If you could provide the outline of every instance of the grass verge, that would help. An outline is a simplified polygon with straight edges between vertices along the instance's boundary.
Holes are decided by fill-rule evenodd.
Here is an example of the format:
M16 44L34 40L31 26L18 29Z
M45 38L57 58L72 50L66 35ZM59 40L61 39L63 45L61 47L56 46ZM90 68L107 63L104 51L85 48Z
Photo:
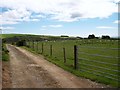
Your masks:
M2 44L2 61L8 61L9 59L9 51L7 49L5 44Z

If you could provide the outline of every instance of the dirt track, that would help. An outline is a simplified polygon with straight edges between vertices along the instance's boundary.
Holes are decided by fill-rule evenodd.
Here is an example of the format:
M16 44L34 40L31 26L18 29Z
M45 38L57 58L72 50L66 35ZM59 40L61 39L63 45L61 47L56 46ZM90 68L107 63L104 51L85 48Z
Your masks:
M2 87L6 88L10 88L12 86L11 79L11 74L10 65L10 61L3 61L2 64Z
M10 64L11 72L12 88L102 88L107 86L103 85L102 85L91 81L87 79L83 79L76 76L60 68L44 59L44 57L43 56L39 56L35 55L28 51L21 48L16 47L11 45L7 45L7 47L10 52Z

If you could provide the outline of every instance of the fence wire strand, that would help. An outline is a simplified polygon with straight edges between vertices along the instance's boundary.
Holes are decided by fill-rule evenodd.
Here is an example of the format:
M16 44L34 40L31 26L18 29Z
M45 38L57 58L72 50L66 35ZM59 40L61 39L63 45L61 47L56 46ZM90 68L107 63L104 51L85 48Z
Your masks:
M116 64L109 63L105 62L97 61L84 58L79 58L79 61L84 60L92 62L95 62L101 64L105 64L113 66L118 66L116 67L120 66L120 65Z
M116 72L120 72L119 70L115 70L102 67L98 66L92 65L82 63L78 63L80 64L93 67L105 70Z
M107 58L114 58L119 59L120 57L107 56L98 54L91 54L84 52L78 52L80 53L92 56L97 56Z

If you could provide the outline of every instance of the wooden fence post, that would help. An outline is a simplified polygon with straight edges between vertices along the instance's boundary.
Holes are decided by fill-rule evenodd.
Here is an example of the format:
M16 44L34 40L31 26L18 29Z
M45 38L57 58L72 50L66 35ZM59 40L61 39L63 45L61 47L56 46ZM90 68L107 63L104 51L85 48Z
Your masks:
M50 45L50 56L52 56L52 45Z
M43 42L42 45L42 53L43 55L43 50L44 50L43 46Z
M77 69L78 69L78 49L77 45L74 45L74 68Z
M34 51L34 39L32 42L33 47L32 45Z
M38 47L38 40L37 43L37 53L39 48Z
M29 48L31 48L30 41L29 39L28 45L29 43Z
M34 51L36 51L36 41L34 41Z
M30 41L30 48L32 48L32 41Z
M64 47L63 49L64 59L64 63L66 63L66 52Z

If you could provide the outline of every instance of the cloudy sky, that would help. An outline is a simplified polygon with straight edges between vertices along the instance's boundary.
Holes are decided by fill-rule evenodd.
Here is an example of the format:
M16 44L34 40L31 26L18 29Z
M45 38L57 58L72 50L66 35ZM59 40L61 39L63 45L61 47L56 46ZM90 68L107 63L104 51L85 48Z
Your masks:
M107 35L114 37L118 36L118 23L120 23L120 21L118 19L118 3L120 0L2 0L0 3L0 25L1 23L0 29L4 30L3 31L3 33L25 33L45 35L64 35L77 36L86 37L90 34L95 34L96 36Z

